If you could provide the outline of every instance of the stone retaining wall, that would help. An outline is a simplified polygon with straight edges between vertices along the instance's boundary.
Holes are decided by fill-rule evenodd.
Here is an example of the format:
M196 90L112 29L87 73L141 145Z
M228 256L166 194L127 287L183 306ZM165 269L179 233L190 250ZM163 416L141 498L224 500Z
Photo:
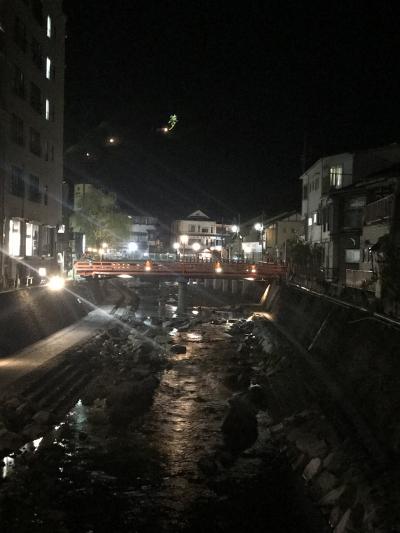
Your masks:
M397 415L400 402L400 389L397 382L400 371L400 329L378 320L368 313L354 308L343 306L333 301L293 287L282 285L267 304L267 308L275 321L297 341L343 390L344 395L365 419L376 437L388 453L397 452L400 448L400 422Z
M87 314L90 310L90 305L84 301L96 302L96 298L90 288L85 284L70 284L68 290L52 291L45 287L36 287L0 293L0 357L8 355L61 329L75 322Z

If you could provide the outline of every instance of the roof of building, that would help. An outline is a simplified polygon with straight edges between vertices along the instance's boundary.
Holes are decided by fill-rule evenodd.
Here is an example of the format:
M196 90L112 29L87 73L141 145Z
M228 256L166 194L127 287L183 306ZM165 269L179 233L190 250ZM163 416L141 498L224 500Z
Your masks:
M194 220L210 220L210 217L200 210L197 210L192 213L188 215L187 219Z

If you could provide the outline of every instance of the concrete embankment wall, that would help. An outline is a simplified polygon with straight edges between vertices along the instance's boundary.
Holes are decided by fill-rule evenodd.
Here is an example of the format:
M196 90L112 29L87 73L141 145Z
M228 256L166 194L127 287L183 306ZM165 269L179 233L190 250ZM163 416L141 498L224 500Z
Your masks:
M90 305L84 301L94 302L99 299L88 284L70 284L68 290L52 291L45 287L35 287L8 292L0 293L0 357L14 352L55 332L75 322L87 314L91 309Z
M378 320L362 310L344 306L336 302L293 287L281 285L276 292L272 291L267 307L276 323L289 333L329 375L333 382L337 383L343 392L343 401L351 403L373 431L375 437L385 449L395 452L400 451L400 419L398 415L400 404L400 329Z

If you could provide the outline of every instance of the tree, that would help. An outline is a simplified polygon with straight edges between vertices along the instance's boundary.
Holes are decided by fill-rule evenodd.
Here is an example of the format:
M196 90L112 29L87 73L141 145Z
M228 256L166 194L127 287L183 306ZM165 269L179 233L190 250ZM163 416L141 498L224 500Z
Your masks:
M75 231L85 233L87 246L90 247L100 248L104 242L110 247L115 247L129 239L130 223L128 216L122 213L119 209L116 202L116 196L113 194L106 194L96 188L91 188L77 203L76 208L71 217L71 225Z

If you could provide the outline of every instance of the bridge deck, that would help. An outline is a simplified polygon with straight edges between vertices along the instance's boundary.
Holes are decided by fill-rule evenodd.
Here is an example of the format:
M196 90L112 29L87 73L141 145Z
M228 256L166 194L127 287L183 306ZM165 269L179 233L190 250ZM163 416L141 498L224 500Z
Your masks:
M116 261L77 261L74 265L75 274L82 277L102 278L107 277L179 277L200 279L221 277L227 279L244 279L249 278L257 280L269 280L283 278L286 274L287 266L270 263L259 263L217 262L195 262L147 261L143 262L131 261L120 262Z

